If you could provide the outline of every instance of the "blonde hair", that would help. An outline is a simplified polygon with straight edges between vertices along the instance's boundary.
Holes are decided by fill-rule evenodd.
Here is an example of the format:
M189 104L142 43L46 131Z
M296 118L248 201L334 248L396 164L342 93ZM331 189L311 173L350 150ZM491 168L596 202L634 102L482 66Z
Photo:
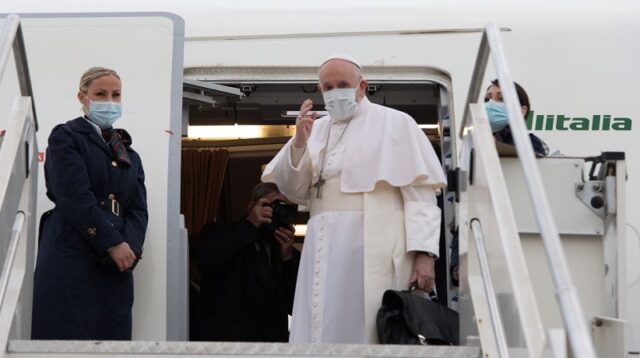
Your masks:
M110 75L114 76L120 80L120 77L115 70L103 67L92 67L85 71L81 77L79 85L79 90L84 93L86 93L91 82L97 78Z

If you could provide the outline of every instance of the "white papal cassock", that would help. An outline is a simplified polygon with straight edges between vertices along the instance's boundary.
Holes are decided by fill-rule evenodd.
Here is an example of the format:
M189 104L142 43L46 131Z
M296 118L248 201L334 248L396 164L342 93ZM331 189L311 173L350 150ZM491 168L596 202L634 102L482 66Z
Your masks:
M385 289L406 289L409 283L415 251L439 252L440 223L441 215L434 195L445 183L443 171L430 143L412 118L404 113L372 103L364 98L350 121L334 121L328 116L315 121L310 138L305 149L294 148L291 140L267 166L262 177L263 182L275 182L283 194L296 203L310 207L310 216L298 276L293 309L290 343L376 343L375 316ZM311 186L318 180L327 143L327 153L322 177L326 180L320 198L316 198L316 188Z

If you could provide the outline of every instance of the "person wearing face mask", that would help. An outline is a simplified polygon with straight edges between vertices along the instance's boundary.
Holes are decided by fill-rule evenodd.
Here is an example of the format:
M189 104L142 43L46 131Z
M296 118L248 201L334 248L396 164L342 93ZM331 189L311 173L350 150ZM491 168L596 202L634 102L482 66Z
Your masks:
M485 106L492 132L496 141L502 143L510 145L514 145L514 143L509 124L507 112L503 100L498 80L496 78L487 89L485 97ZM521 105L522 115L526 120L531 108L529 98L525 90L519 84L514 82L518 99ZM541 157L547 156L549 152L548 147L544 141L530 132L529 136L536 156Z
M303 101L296 124L296 134L266 167L262 177L263 182L274 182L289 199L311 209L299 271L293 310L290 343L377 343L375 320L384 291L388 289L407 289L411 283L426 291L433 291L435 282L434 264L439 252L441 214L435 195L445 184L444 173L432 146L413 118L402 112L370 102L365 95L367 85L361 67L355 59L346 55L334 55L320 65L319 86L329 116L317 119L311 100Z
M34 276L32 327L32 339L69 340L131 340L133 285L132 270L141 258L148 219L144 174L140 157L131 147L131 137L124 129L114 129L113 125L121 116L121 83L119 75L114 70L93 66L82 75L77 96L82 106L85 115L54 127L49 137L44 166L47 196L56 206L42 216L40 223L39 249Z

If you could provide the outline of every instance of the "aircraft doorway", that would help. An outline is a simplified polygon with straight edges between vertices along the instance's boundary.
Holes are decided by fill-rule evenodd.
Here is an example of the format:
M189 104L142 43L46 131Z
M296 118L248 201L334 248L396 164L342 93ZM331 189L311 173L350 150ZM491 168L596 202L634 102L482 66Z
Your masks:
M212 222L231 224L246 215L252 189L259 181L263 168L295 133L295 120L300 104L307 98L314 100L314 111L325 111L321 96L314 81L300 81L263 83L259 81L215 81L216 85L224 86L224 91L195 90L185 87L185 91L209 98L205 101L194 101L194 95L185 95L185 116L188 120L188 135L183 138L182 149L182 183L181 204L190 240L190 318L192 331L199 318L195 310L203 281L202 276L193 261L199 252L199 246L194 238L205 223ZM441 85L432 81L374 81L370 81L367 96L372 102L388 106L410 114L424 131L440 158L452 158L448 127L448 94ZM450 236L443 226L439 256L446 259L438 260L437 271L438 283L437 287L441 301L446 302L449 291L448 264ZM300 211L295 220L296 232L295 247L301 250L304 243L304 232L309 213ZM443 201L440 195L439 204L444 207Z

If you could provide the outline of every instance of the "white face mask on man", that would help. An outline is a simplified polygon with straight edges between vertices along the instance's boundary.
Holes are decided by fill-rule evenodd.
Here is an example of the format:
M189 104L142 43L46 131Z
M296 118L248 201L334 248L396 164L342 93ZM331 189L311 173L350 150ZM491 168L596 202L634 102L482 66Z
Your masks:
M357 106L356 95L358 88L341 88L333 89L329 91L323 92L323 96L325 107L332 119L339 121L345 121L351 119L356 112Z

